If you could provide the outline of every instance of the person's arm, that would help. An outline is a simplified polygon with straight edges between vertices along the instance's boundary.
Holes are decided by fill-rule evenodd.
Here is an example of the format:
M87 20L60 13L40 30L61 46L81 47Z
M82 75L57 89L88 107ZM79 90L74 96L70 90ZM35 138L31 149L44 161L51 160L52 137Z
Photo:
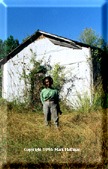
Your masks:
M61 113L60 114L61 116L62 112L60 109L59 98L58 90L57 92L57 101L56 99L57 103L57 112Z
M43 92L41 90L40 95L40 99L43 105Z

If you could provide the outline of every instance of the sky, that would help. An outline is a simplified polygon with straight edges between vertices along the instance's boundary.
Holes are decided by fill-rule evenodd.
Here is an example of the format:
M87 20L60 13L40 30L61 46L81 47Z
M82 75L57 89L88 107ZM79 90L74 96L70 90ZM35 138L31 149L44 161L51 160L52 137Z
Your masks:
M23 0L19 0L16 4L16 0L0 0L0 39L4 40L11 35L21 43L23 39L35 33L38 29L43 31L74 40L79 41L79 37L81 33L82 32L83 32L85 28L91 28L95 31L97 35L101 36L105 39L106 38L107 40L107 20L106 1L104 0L36 0Z

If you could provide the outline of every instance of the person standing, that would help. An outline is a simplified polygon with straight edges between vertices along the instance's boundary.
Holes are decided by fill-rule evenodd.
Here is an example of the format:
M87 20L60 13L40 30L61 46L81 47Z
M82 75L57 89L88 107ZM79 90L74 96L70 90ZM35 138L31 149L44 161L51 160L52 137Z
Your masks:
M53 79L49 76L45 77L43 80L43 84L45 87L40 93L40 98L43 105L43 110L45 121L46 126L50 126L51 124L51 119L53 120L55 127L57 127L58 129L59 123L59 113L62 114L62 113L60 109L59 102L59 98L58 91L52 87L53 83Z

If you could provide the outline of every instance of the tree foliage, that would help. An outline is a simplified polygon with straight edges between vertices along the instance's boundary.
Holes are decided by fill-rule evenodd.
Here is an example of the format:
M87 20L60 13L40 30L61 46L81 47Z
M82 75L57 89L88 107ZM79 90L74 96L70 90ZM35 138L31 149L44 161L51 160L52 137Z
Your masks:
M14 50L18 45L19 47L19 42L16 38L15 40L14 38L12 35L8 37L7 40L4 41L0 39L0 61L2 59L11 52L13 51L11 50ZM1 98L2 88L2 71L0 67L0 96Z
M41 106L40 96L40 92L43 87L42 80L44 78L47 71L46 67L41 65L41 62L43 61L37 61L36 59L32 58L31 63L33 64L33 68L30 72L28 76L29 77L30 87L29 94L30 98L29 96L30 106L31 104L32 108L36 108L36 109L41 107L42 105Z
M23 73L21 77L24 81L25 85L23 93L24 100L27 104L29 107L29 108L33 110L38 108L38 110L41 106L40 96L40 92L43 86L42 81L42 80L45 76L46 70L44 66L41 66L41 62L37 61L33 58L30 60L30 62L33 66L33 68L31 69L29 69L29 73L27 73L27 66L26 64L24 68L23 69Z
M0 39L0 59L2 59L3 58L11 52L13 51L11 50L14 50L18 45L19 47L19 42L16 38L15 40L14 38L12 35L10 36L4 41Z
M96 34L96 33L93 29L89 28L86 28L80 35L79 40L84 43L89 45L92 46L98 47L99 48L95 48L91 50L92 59L93 71L93 75L94 89L97 89L93 91L97 92L96 91L96 90L99 91L99 87L102 85L104 93L104 96L102 91L102 95L101 98L102 106L104 107L108 107L108 76L106 76L106 72L108 65L108 46L104 40L103 38Z
M0 58L1 60L4 56L4 43L0 38Z
M19 44L19 42L16 38L15 40L13 36L11 36L7 38L8 39L4 41L4 45L6 54L10 54L9 53L13 51L11 50L14 50Z
M65 68L64 66L60 66L57 62L57 64L55 64L51 71L49 71L51 76L52 76L54 82L53 83L54 88L55 88L60 92L61 91L63 86L65 82L65 73L63 72Z
M92 28L85 28L84 31L82 31L79 37L79 40L84 43L89 45L101 48L105 45L104 39L97 34L96 33Z

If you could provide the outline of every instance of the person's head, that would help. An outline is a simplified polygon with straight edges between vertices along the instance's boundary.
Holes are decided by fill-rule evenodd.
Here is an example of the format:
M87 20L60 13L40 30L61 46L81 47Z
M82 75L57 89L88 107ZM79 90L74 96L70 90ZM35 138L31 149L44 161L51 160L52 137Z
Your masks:
M43 85L45 85L45 87L51 87L53 83L53 79L49 76L48 76L44 78L43 81Z

